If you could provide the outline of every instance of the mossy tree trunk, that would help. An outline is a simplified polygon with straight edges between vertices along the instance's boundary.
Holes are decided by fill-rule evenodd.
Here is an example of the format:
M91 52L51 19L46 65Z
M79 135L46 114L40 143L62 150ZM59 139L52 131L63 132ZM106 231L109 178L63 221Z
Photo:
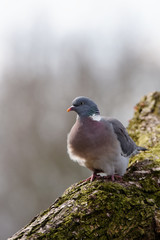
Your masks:
M156 92L146 96L136 105L134 117L130 122L128 128L129 134L139 145L147 147L149 150L138 155L132 158L127 172L123 178L123 182L107 182L101 179L90 182L81 182L73 185L65 191L63 195L59 198L46 210L37 216L26 226L14 235L10 239L66 239L115 239L119 240L144 239L149 240L156 239L160 239L160 92Z

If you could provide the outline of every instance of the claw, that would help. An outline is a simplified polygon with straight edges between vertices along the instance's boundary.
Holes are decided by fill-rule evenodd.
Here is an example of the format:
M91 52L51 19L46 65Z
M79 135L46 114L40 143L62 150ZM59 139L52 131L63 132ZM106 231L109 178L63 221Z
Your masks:
M121 178L123 177L116 174L115 175L101 176L96 174L98 173L94 172L93 173L89 178L88 178L84 180L83 181L83 182L87 182L88 181L93 182L95 178L96 179L106 179L108 182L108 180L115 181L122 181L123 178Z
M111 179L111 181L117 181L115 180L120 181L122 181L122 176L116 175L113 175L109 176L104 176L104 179L108 180Z
M90 182L94 181L95 178L98 178L96 179L100 178L99 174L98 176L96 172L92 172L94 173L88 178L84 180L83 181L83 182L90 181Z

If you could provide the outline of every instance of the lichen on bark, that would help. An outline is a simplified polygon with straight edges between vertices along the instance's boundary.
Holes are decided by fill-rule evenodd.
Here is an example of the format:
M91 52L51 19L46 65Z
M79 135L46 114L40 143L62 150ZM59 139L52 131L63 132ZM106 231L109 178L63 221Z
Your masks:
M54 202L49 208L38 215L26 226L9 239L61 239L113 239L119 240L142 239L150 240L155 239L160 239L160 92L154 92L144 97L136 106L134 116L130 122L128 128L128 132L138 145L148 147L147 151L135 156L131 159L129 167L121 182L107 182L101 179L97 179L92 182L80 182L73 185L66 190L63 195Z

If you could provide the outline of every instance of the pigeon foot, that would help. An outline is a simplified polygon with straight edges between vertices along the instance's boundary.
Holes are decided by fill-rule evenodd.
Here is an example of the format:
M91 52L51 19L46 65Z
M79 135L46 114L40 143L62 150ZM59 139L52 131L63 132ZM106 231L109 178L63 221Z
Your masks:
M115 181L120 181L120 183L123 179L122 176L116 174L114 175L113 175L109 176L111 175L102 177L107 180L108 182L108 180Z
M99 175L96 174L98 173L93 172L93 174L88 178L84 180L83 181L83 182L87 182L88 181L93 182L95 178L96 179L100 179L102 177Z

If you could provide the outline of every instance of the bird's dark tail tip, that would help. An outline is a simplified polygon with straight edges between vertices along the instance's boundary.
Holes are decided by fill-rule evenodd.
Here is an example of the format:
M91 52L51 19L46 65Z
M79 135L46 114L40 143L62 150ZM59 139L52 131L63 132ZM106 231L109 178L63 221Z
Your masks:
M147 151L148 149L144 147L137 146L137 150L140 151Z

